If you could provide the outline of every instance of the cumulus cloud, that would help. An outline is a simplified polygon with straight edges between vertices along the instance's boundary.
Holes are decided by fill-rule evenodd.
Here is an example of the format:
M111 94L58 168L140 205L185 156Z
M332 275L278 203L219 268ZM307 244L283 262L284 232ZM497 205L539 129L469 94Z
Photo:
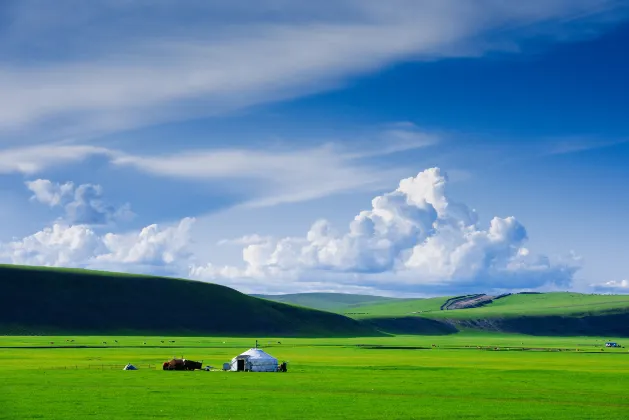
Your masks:
M188 217L172 225L150 225L137 232L100 234L87 224L57 223L32 235L0 245L0 260L18 264L93 268L138 272L165 273L221 283L252 292L351 290L385 294L424 294L503 291L508 290L568 287L579 265L579 258L573 254L562 260L536 254L527 247L527 230L515 217L493 217L486 227L480 223L476 211L449 196L447 175L438 168L430 168L413 177L402 179L395 190L373 198L370 209L359 212L344 230L338 230L326 220L317 220L303 237L272 238L254 234L235 239L220 241L220 245L243 245L241 266L227 266L199 260L195 254L190 234L195 220ZM44 179L29 183L34 199L52 206L64 205L69 196L76 201L78 187L70 183L55 185ZM627 281L605 283L606 288L628 288Z
M65 213L63 220L68 224L102 225L110 223L116 220L127 219L133 216L128 204L118 208L103 202L103 190L100 185L82 184L75 187L74 183L68 182L63 184L55 183L45 179L38 179L26 182L27 188L34 193L31 199L52 207L63 206Z
M315 222L305 236L266 240L248 244L243 250L244 268L223 267L210 264L192 267L190 274L196 278L212 280L245 278L278 281L302 281L327 280L334 283L369 286L384 290L404 289L418 291L442 291L469 288L476 290L535 288L547 285L569 285L578 266L575 261L552 261L547 256L535 255L524 245L528 239L525 227L513 217L494 217L486 229L480 226L476 212L465 204L454 201L447 193L447 176L436 167L419 173L416 177L402 179L395 191L373 198L371 209L360 212L350 223L346 231L338 232L325 219Z
M190 257L190 232L194 222L193 218L186 218L173 225L162 226L155 224L146 227L137 232L124 233L120 234L108 233L101 235L87 225L55 224L27 237L4 244L0 244L0 258L4 261L16 264L44 266L117 269L125 269L129 271L143 271L154 272L168 266L174 274L181 274L187 265Z

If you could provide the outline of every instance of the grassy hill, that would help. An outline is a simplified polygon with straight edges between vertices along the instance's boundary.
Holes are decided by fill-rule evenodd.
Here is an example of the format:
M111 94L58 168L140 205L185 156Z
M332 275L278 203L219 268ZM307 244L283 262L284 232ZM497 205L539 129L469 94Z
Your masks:
M590 335L629 336L629 295L587 295L575 293L515 294L492 301L484 306L466 309L442 310L444 303L453 299L449 297L422 299L402 299L373 296L330 293L316 293L255 297L246 295L224 286L185 280L94 271L11 266L0 265L0 334L11 335L25 334L162 335L267 336L369 336L383 332L397 334L452 334L462 330L478 330L543 335ZM307 307L324 308L327 312Z
M629 311L629 295L593 295L564 292L533 294L515 294L498 299L482 307L466 309L447 310L441 310L441 306L451 297L442 297L422 299L397 299L371 304L363 304L340 312L358 319L385 317L420 316L437 319L467 319L505 317L536 316L578 316L599 315Z
M406 299L401 299L378 296L338 293L300 293L296 294L268 295L252 295L252 296L265 299L327 311L341 313L353 309L367 305L371 305L388 302L402 301Z
M583 336L592 335L629 336L629 295L588 295L576 293L557 292L538 294L516 294L495 300L485 306L467 309L441 310L441 306L447 301L447 297L412 301L392 302L360 307L360 313L349 315L383 330L393 333L408 334L446 334L462 330L475 330L556 336Z
M629 311L629 295L593 295L563 292L551 292L553 293L529 294L516 294L497 300L486 306L476 308L447 311L432 312L426 316L437 318L465 319L501 317L538 316L578 316L599 315Z
M262 336L352 336L377 334L371 326L337 314L283 304L248 296L227 287L194 281L93 271L12 266L0 265L0 334L122 334L140 334Z
M343 311L344 314L359 319L382 317L391 317L425 315L434 311L440 311L440 307L449 297L436 297L438 298L414 299L401 299L394 301L390 301L372 304L361 305L350 310Z
M515 294L491 301L484 306L466 309L441 310L445 303L456 299L452 297L443 297L423 299L387 299L374 302L369 301L369 297L361 296L345 295L346 304L342 305L334 301L334 293L330 298L327 309L356 319L379 330L395 334L451 334L461 330L475 330L559 336L572 335L604 335L629 336L629 295L592 295L562 292L536 294ZM319 300L327 298L323 293L316 298L315 305L324 306ZM308 299L302 299L297 303L308 307ZM288 296L308 296L305 294Z

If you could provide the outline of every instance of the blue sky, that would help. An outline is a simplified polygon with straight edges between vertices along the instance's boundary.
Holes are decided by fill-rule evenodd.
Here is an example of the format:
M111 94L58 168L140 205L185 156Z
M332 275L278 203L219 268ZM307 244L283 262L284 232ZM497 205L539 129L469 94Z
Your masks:
M242 1L172 1L60 0L53 8L35 0L1 2L0 9L0 160L0 260L10 263L81 267L175 275L220 283L248 292L344 291L396 295L425 295L512 290L568 290L624 293L629 291L629 226L624 221L629 211L629 128L628 81L629 3L625 1L556 0L517 2L436 0L322 1L308 6L282 0Z

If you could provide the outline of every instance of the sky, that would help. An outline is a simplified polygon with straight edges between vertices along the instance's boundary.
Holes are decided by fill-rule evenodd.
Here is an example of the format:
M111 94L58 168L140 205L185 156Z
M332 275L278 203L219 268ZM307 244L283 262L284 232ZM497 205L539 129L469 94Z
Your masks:
M96 269L175 276L226 285L247 293L339 292L400 296L425 296L516 291L574 291L586 293L629 293L629 53L629 0L530 0L526 2L491 0L325 0L307 3L282 0L154 0L57 0L5 0L0 7L0 263Z

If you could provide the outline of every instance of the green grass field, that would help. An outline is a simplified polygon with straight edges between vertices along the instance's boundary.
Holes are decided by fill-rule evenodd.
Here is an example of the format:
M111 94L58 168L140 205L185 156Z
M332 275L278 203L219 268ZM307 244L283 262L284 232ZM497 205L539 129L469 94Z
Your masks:
M468 318L560 315L577 316L629 311L629 295L591 295L563 292L554 292L541 294L517 294L496 300L485 306L477 308L441 311L440 307L449 298L449 296L423 299L403 299L357 305L349 309L344 309L338 312L359 319L379 317L420 316L434 318L469 319Z
M393 298L378 296L354 294L334 293L298 293L296 294L268 295L252 295L252 296L274 301L296 305L327 311L339 313L350 311L355 308L387 302L401 302L409 299Z
M390 301L373 304L363 305L350 309L342 311L342 313L357 319L378 317L391 316L406 316L425 315L430 312L439 311L441 306L449 297L436 297L438 298L416 299L406 299L398 301Z
M567 315L576 316L625 311L629 310L629 295L591 295L562 292L539 294L518 294L499 299L486 306L477 308L446 311L432 312L426 315L430 317L449 318L504 317L509 317L527 315L541 316L556 315Z
M204 365L219 366L255 343L252 339L233 338L149 337L0 337L0 418L15 419L153 418L180 419L291 419L299 418L422 419L458 418L561 419L626 419L629 408L629 352L625 349L600 349L607 337L537 337L468 333L437 337L406 336L333 339L268 338L258 340L264 348L279 359L289 361L289 373L165 372L159 369L162 361L175 355L204 361ZM139 371L121 371L127 362L139 365Z

